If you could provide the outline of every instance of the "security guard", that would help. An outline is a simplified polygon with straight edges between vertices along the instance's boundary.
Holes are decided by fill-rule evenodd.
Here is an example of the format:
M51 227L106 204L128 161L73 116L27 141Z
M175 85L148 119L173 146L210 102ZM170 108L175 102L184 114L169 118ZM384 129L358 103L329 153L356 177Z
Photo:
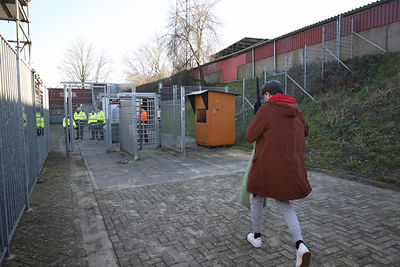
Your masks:
M147 117L148 115L146 110L142 107L141 109L141 113L140 118L141 122L140 126L141 128L141 139L142 137L147 144L148 141L148 137L146 127L148 117L147 119Z
M93 108L89 114L88 113L88 118L89 130L91 130L92 138L91 136L90 140L95 140L93 139L97 138L97 114Z
M98 140L104 140L104 135L103 126L105 125L106 121L105 114L100 107L99 109L98 107L97 118L96 116L97 122L98 135Z
M66 129L66 119L64 116L63 123L63 128ZM70 127L68 127L68 131L67 134L70 142ZM77 125L76 124L74 120L72 120L73 124L73 126L75 129ZM68 126L70 126L70 119L68 114Z
M77 137L74 139L83 139L83 133L85 121L87 118L86 114L83 111L82 112L80 107L78 107L76 112L74 114L74 119L77 123L78 127L76 128L77 130Z
M44 117L42 113L41 114L41 135L44 135Z
M42 128L42 117L40 112L36 112L36 120L37 132L37 136L41 136L42 134L42 133L44 126ZM43 123L44 125L44 122Z

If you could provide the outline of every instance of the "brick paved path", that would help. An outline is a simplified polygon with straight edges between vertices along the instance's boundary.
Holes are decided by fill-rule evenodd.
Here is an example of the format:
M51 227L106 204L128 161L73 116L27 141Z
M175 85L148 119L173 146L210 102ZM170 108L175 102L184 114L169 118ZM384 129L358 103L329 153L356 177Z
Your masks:
M5 259L2 266L84 266L88 263L86 261L87 254L81 241L82 233L78 227L74 227L74 219L76 212L74 214L74 200L70 178L71 172L75 171L77 167L75 160L66 158L60 151L51 151L46 166L41 175L45 182L40 184L36 184L30 199L30 206L31 210L24 213L11 241L11 258Z
M290 234L273 201L268 201L264 216L264 228L263 244L260 249L253 248L246 240L246 236L251 230L249 211L239 203L240 185L249 155L234 149L198 149L190 151L185 158L166 152L155 150L142 151L140 161L120 164L128 158L122 153L107 153L103 150L83 151L68 158L56 149L62 145L63 136L59 134L42 175L46 182L36 186L31 198L32 211L24 213L11 242L11 257L3 261L2 266L215 266L295 266L295 250ZM308 172L313 191L308 198L292 202L301 223L304 239L313 254L311 266L400 266L400 192L383 189L315 172Z
M265 216L265 235L261 249L255 249L246 240L246 235L251 229L249 211L239 204L238 197L242 174L235 175L210 177L178 182L138 187L114 188L102 188L97 194L103 216L121 266L137 266L141 265L158 266L294 266L295 258L293 243L282 218L277 213L275 202L269 201ZM301 223L304 238L313 254L311 266L396 266L400 261L400 209L400 194L395 192L311 172L310 181L313 187L313 192L307 199L292 201Z

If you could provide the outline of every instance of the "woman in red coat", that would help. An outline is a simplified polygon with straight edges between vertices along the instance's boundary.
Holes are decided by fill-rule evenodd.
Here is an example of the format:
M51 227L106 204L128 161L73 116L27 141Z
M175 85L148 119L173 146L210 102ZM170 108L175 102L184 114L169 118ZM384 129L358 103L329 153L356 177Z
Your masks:
M248 179L247 189L250 193L250 198L253 232L248 235L247 239L255 247L261 247L261 230L263 221L263 205L265 196L275 199L279 210L283 215L296 244L296 266L304 267L309 265L311 254L303 242L301 231L296 214L289 201L306 197L312 191L307 179L304 156L305 148L305 138L308 134L308 125L298 107L294 98L283 94L280 82L272 80L263 85L262 92L267 101L265 105L260 107L246 133L246 141L251 142L256 142L255 151Z

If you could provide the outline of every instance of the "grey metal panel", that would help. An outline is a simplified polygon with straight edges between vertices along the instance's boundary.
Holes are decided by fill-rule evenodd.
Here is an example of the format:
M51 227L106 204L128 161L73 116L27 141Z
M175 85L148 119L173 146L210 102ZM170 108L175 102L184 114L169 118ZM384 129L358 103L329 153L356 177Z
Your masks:
M28 198L34 187L38 176L40 163L46 159L49 147L49 134L41 137L44 144L42 152L38 150L38 139L37 132L35 102L35 92L34 87L35 79L34 74L27 64L21 61L18 69L20 70L20 87L18 86L17 63L17 57L15 52L11 46L0 36L0 118L2 122L2 127L0 127L0 246L0 263L6 254L9 247L9 243L20 219L24 211L28 206L29 202ZM42 101L48 106L48 97ZM37 107L42 108L40 101ZM48 114L47 116L47 126L48 124Z
M119 128L120 136L120 148L132 154L134 154L133 147L133 141L132 134L133 136L132 107L132 100L127 98L121 98L119 115L120 125L120 130Z
M0 138L1 146L0 155L1 175L0 184L1 190L0 198L1 226L0 241L1 239L0 255L4 256L16 225L25 207L26 201L26 193L23 188L26 188L25 157L25 152L23 136L24 128L22 106L19 97L16 68L16 55L12 49L2 37L0 40L0 66L1 72L0 80L1 84L0 91L0 115L2 122L2 127L0 127Z
M47 88L43 88L43 107L41 108L43 113L44 121L44 129L41 135L37 136L37 140L38 162L38 176L42 168L47 158L47 156L50 150L50 130L49 123L48 96L48 90Z
M158 119L159 109L158 105L159 101L157 95L153 93L150 94L136 93L136 102L133 106L131 94L124 93L119 95L120 99L120 106L119 115L120 125L119 123L120 131L120 148L130 153L130 154L135 155L135 147L134 140L137 140L138 150L147 147L159 147L159 123ZM144 124L140 119L142 106L147 111L147 120ZM133 122L136 116L137 125L135 134L135 126ZM133 114L133 109L136 109L136 114Z

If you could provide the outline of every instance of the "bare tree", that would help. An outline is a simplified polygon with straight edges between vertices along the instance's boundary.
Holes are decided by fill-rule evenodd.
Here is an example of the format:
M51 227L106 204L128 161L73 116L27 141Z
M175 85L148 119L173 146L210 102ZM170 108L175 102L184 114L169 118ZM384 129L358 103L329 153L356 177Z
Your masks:
M195 67L199 68L200 76L200 81L204 80L203 70L199 67L206 61L213 51L213 48L218 41L217 28L220 24L219 20L216 16L213 11L219 0L177 0L175 7L172 8L169 13L168 32L166 36L167 44L169 53L173 66L174 72L177 72Z
M105 82L109 79L108 78L112 71L112 66L109 58L104 50L102 50L98 58L95 69L94 79L93 79L95 83Z
M154 37L152 41L144 45L140 48L127 54L124 59L125 66L126 80L137 85L139 85L150 82L156 81L169 76L170 74L170 69L168 66L166 51L160 39L161 38Z
M111 72L111 63L103 50L97 58L92 44L87 44L84 40L79 40L68 48L63 61L59 68L63 73L69 81L73 81L86 82L90 81L97 82L106 82L108 77Z

